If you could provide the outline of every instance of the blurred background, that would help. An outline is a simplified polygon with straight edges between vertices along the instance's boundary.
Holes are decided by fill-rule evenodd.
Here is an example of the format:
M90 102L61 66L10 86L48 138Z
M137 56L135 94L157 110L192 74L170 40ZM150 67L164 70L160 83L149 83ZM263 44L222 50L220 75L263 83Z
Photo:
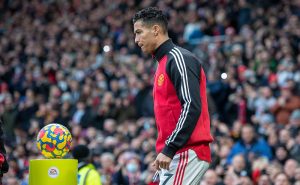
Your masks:
M211 130L215 140L211 145L213 162L200 185L285 185L300 184L300 11L300 0L292 0L148 0L0 0L0 115L4 123L5 140L10 169L3 179L5 185L28 185L29 159L42 158L35 144L36 134L46 124L55 122L65 125L72 133L74 146L81 144L87 145L92 152L92 161L101 175L103 185L118 184L158 184L151 181L155 171L150 164L155 158L156 125L153 116L152 82L156 64L149 55L143 55L134 42L133 28L131 20L135 12L145 7L156 6L165 12L169 21L169 35L175 43L193 52L202 62L207 75L208 97L211 120ZM125 168L129 163L135 165L135 170Z

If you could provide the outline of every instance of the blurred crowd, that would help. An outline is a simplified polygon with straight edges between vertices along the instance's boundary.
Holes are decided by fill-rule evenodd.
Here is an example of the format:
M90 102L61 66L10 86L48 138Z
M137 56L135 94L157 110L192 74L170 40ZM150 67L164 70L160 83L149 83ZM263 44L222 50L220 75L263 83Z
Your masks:
M164 0L71 0L67 1L51 0L1 0L0 5L0 115L4 123L5 140L10 168L3 180L6 185L28 185L29 159L42 158L35 144L36 135L42 127L49 123L59 123L65 125L72 133L74 146L81 144L87 145L92 152L93 162L100 174L103 185L127 184L134 185L145 184L149 185L158 183L151 181L156 170L150 165L156 157L155 149L156 131L152 101L152 83L156 65L150 56L143 55L134 42L131 19L136 11L149 6L157 6L167 14L169 22L169 35L175 43L190 50L202 61L207 75L208 97L211 120L211 130L215 140L211 145L213 162L200 185L300 185L300 19L300 2L296 0Z

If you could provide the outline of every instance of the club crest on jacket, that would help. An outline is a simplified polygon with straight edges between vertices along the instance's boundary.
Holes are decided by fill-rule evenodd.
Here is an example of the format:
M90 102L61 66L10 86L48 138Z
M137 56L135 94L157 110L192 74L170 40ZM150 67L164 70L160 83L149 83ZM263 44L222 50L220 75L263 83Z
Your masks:
M160 74L158 78L158 82L157 80L158 86L162 86L164 82L164 74Z

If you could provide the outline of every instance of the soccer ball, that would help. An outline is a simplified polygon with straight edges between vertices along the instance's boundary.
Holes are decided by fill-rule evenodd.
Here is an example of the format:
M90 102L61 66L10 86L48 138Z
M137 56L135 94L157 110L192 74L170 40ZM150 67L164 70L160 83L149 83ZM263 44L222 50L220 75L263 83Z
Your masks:
M69 151L71 147L72 139L72 138L71 134L67 128L60 124L54 123L47 125L40 130L37 137L37 146L39 150L40 150L44 157L49 158L61 158L65 156Z

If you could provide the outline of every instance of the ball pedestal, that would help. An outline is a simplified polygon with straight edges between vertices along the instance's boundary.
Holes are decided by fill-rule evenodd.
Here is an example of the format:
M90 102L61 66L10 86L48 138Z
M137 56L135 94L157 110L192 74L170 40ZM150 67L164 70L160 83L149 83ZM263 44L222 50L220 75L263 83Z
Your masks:
M77 185L78 162L74 159L33 159L35 160L30 160L29 173L29 185Z

